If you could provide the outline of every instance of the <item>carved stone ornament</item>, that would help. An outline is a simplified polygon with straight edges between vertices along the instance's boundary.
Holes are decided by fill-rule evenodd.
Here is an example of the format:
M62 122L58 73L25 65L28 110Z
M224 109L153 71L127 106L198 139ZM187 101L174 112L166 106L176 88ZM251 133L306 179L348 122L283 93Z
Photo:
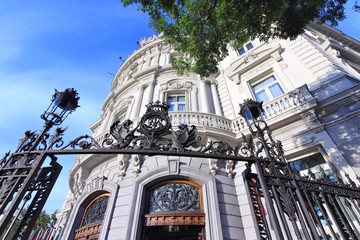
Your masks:
M160 38L160 36L156 34L154 34L154 35L148 38L144 38L140 40L140 46L142 47Z
M192 83L191 82L181 81L174 81L176 82L172 82L161 85L161 89L164 91L168 90L172 90L187 89L191 89L192 85Z
M234 177L236 173L234 172L235 164L233 160L228 160L226 163L226 172L229 178L234 178Z
M141 163L140 159L138 155L135 155L132 160L131 159L133 169L132 171L135 177L137 177L141 171Z
M158 212L181 211L200 211L200 203L199 190L195 187L191 185L185 183L177 182L173 182L163 185L154 189L150 192L149 207L149 212L152 213Z
M218 166L218 160L216 159L212 159L210 158L208 159L209 163L210 172L212 175L216 175L217 174Z
M252 62L256 57L257 59L257 54L254 52L253 51L246 53L246 55L244 57L244 61L247 63Z
M119 176L121 179L121 180L126 176L126 172L127 168L128 168L130 155L126 154L122 154L124 155L119 155Z
M80 196L83 192L85 185L85 180L86 176L81 172L81 169L80 171L76 173L74 177L73 192L75 197L76 197Z

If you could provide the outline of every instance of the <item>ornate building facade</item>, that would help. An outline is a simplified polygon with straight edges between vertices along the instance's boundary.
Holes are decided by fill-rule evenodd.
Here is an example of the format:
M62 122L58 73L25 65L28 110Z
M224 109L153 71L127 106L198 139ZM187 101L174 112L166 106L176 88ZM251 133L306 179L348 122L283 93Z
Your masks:
M229 56L219 64L219 73L204 79L193 73L182 77L172 68L169 60L177 54L157 36L141 41L141 47L132 53L119 69L113 80L111 91L104 102L101 116L91 127L95 139L100 143L115 122L129 119L136 124L146 112L148 103L159 101L169 104L169 116L173 127L182 125L195 126L203 142L222 140L235 145L250 133L243 118L239 116L239 104L249 98L263 102L266 120L275 138L282 141L286 157L301 174L306 174L309 169L318 177L326 175L330 179L347 174L356 179L360 174L360 43L330 26L311 24L303 34L293 41L275 39L265 44L256 40L247 42L242 49L231 50ZM103 155L81 155L77 157L70 173L70 191L58 216L58 227L61 231L61 239L211 239L257 239L256 233L242 174L246 163L194 157L170 156L150 156L134 154Z

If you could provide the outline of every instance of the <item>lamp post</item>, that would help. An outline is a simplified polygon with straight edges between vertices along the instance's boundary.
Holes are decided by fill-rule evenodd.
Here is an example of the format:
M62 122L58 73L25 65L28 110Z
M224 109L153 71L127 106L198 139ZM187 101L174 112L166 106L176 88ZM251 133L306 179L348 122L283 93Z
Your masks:
M71 113L77 109L79 97L76 90L70 88L63 91L55 91L50 104L46 111L40 116L45 122L42 130L38 133L27 131L24 137L21 141L16 151L10 155L8 153L0 162L0 233L4 233L6 229L13 227L13 221L14 214L23 199L25 203L29 200L32 192L36 192L30 205L30 209L22 220L12 239L26 239L30 233L55 182L62 168L56 161L56 157L52 155L49 156L51 159L50 167L41 168L45 160L48 156L45 151L51 148L52 145L56 143L59 137L63 134L64 130L58 127L51 138L48 132L53 126L60 125L66 118ZM39 153L30 153L35 150L44 150Z
M264 120L264 111L262 107L262 102L257 102L251 99L246 99L243 104L240 104L240 110L239 114L244 118L248 126L251 133L257 137L261 146L260 149L262 149L265 155L265 158L270 161L275 161L271 153L264 133L269 130L268 126ZM284 239L279 222L273 203L271 195L269 194L269 190L266 182L264 172L265 172L264 167L257 157L257 159L255 162L255 166L261 186L262 186L262 190L269 215L270 220L272 224L271 225L273 229L277 239Z

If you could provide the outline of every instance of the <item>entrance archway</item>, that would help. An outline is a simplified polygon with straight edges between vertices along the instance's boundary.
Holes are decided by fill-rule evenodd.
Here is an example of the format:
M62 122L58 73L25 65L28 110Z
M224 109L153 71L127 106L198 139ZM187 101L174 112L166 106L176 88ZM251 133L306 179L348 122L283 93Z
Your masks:
M205 239L205 214L203 210L202 195L201 186L189 181L179 180L170 180L172 181L163 182L149 189L147 196L147 210L144 216L144 222L142 238L144 240L176 240L201 240Z
M91 201L86 207L79 228L75 230L75 235L74 240L98 240L101 232L102 227L102 223L104 218L107 207L110 194L109 193L105 193L98 196Z

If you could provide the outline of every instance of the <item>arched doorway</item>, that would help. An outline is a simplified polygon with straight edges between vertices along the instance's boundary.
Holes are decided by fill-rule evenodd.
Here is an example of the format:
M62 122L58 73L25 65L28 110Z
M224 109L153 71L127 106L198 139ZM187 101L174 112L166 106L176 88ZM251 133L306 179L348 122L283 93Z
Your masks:
M110 194L108 193L104 193L94 198L86 207L79 228L75 230L75 235L74 240L98 240L101 230L103 221L107 207Z
M147 196L147 208L146 213L144 216L144 223L142 237L143 240L205 240L205 215L203 211L202 196L201 186L189 181L179 180L173 180L171 181L163 182L149 189Z

